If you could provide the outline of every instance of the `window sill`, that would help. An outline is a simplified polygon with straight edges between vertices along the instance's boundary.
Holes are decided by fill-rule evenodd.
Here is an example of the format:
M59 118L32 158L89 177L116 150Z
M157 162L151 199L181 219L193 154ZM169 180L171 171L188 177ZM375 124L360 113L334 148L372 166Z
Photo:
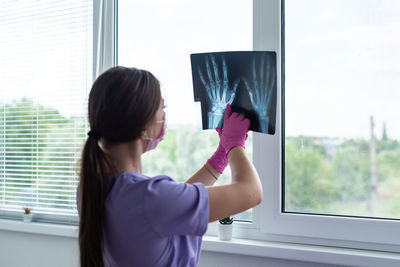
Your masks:
M326 264L332 264L350 266L400 266L400 255L396 253L364 250L332 247L309 245L289 243L251 240L245 239L237 239L233 238L232 241L220 241L216 236L204 236L203 241L202 250L205 251L235 254L288 260Z
M220 241L217 237L207 235L203 237L202 251L243 255L298 261L351 266L400 266L400 255L396 253L331 247L288 243L265 241L261 241L246 239L237 239L235 238L231 241ZM78 226L34 222L26 223L14 220L0 219L0 231L9 231L66 237L78 238Z
M49 235L67 237L71 237L78 238L78 226L68 225L56 224L36 222L32 222L26 223L22 221L9 220L5 219L0 219L0 230L7 231L22 232L36 234Z

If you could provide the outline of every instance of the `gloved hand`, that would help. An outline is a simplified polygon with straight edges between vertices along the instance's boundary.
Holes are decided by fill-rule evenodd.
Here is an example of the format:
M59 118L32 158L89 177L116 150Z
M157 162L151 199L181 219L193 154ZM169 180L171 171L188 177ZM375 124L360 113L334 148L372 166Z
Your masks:
M228 164L228 160L226 156L227 154L225 151L224 147L221 145L221 141L216 151L207 161L211 166L221 174L222 174L224 170ZM216 130L218 133L221 138L222 130L221 128L216 128Z
M245 141L247 138L247 133L250 126L250 120L239 114L235 112L231 114L231 108L229 104L228 104L225 111L223 128L222 129L222 133L220 137L220 145L225 149L226 157L231 149L237 146L241 146L245 149Z
M223 134L223 129L219 128L215 128L218 133L220 138L220 142L218 147L216 151L207 161L210 165L214 167L215 170L222 174L228 163L227 155L229 151L227 152L221 141L221 138ZM248 124L244 139L245 140L247 140L248 134L248 129L250 125L250 121L242 116L236 113L233 113L238 115L245 120L244 121L240 123L247 123L246 120L248 121ZM231 108L229 104L228 104L225 112L224 123L224 127L223 127L225 130L225 118L229 117L231 114ZM244 141L240 143L240 145L245 148L244 143ZM226 139L226 138L232 135L226 134L224 138ZM230 131L231 126L229 126L227 131ZM233 118L229 120L234 120ZM235 144L232 148L236 146Z

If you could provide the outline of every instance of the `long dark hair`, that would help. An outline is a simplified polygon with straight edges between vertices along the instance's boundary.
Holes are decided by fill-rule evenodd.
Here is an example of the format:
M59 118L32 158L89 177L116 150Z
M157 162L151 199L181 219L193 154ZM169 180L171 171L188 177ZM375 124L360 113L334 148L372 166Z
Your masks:
M131 68L119 67L109 69L97 78L90 91L88 103L88 117L91 130L98 137L88 137L83 149L80 165L79 199L80 213L79 235L80 257L80 263L82 267L104 267L103 256L103 227L105 199L111 187L113 176L116 172L112 159L99 147L97 139L100 137L112 143L127 142L140 138L142 132L154 117L160 104L161 96L159 81L148 71Z

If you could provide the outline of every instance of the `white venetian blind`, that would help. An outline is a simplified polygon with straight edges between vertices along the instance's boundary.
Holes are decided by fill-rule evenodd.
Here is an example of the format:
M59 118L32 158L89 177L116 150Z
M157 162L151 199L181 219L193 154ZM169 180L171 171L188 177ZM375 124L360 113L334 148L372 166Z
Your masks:
M76 187L78 183L77 166L82 146L86 139L87 125L87 96L92 82L93 62L93 1L77 0L56 1L52 0L12 0L0 2L0 176L0 210L19 211L25 206L30 206L38 214L76 215Z

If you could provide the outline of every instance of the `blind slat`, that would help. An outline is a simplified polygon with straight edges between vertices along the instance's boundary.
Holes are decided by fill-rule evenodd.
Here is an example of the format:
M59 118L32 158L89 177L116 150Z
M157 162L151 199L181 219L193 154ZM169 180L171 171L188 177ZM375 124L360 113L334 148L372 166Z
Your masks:
M75 202L75 191L72 191L65 194L57 192L58 193L47 193L39 192L41 193L34 192L36 193L30 192L16 191L12 191L8 193L8 196L11 198L29 198L31 201L31 197L32 195L39 196L44 196L44 197L48 196L55 197L53 196L61 197L65 198L72 197ZM26 195L30 196L28 197L24 196ZM1 196L3 194L0 194L0 198Z
M64 173L62 174L68 173L73 174L76 172L72 171L67 171L51 170L40 170L40 172L55 173ZM6 168L8 169L4 171L5 174L11 175L15 174L12 172L26 172L26 170L15 169L11 168ZM29 167L31 167L30 165Z
M6 153L11 154L39 154L37 155L43 154L47 156L45 157L50 157L52 155L61 154L65 155L70 154L74 154L76 153L71 153L71 151L50 151L52 152L44 151L36 151L32 152L18 151L9 151ZM12 155L8 155L6 157L10 156ZM42 155L41 157L43 157Z
M50 203L52 204L48 204L48 206L52 206L67 207L74 208L77 206L70 204L60 204ZM21 202L15 201L9 200L11 201L6 201L12 203L18 204ZM43 204L42 206L44 206Z
M49 198L37 197L34 199L44 201L61 202L68 204L76 203L76 202L74 199L73 201L70 199L65 199L53 198ZM27 197L20 197L20 199L18 200L13 200L16 201L20 201L24 199L31 200ZM71 194L69 197L72 198ZM11 199L10 201L12 201Z
M81 158L79 156L71 157L61 157L51 156L51 157L53 161L47 161L38 160L39 157L35 156L24 156L24 159L21 160L21 156L10 156L8 155L6 160L5 161L4 156L0 155L0 164L5 164L1 162L5 162L3 161L12 162L34 162L53 163L69 163L72 161L54 161L56 159L67 159L76 160ZM34 158L37 160L27 160L27 158ZM20 160L12 160L12 158L15 158Z
M74 160L66 161L49 161L33 160L31 161L27 160L23 160L17 161L19 160L13 160L7 159L7 162L12 163L24 163L41 164L45 164L45 166L59 167L54 165L54 164L69 164ZM0 166L4 166L4 159L1 158L1 155L0 157ZM77 157L73 159L77 159L80 157ZM62 159L65 159L63 156ZM13 165L16 166L20 166L18 165ZM36 156L35 158L37 158ZM52 163L53 165L51 165Z
M67 175L51 174L53 175L46 174L48 175L42 174L38 174L35 172L31 174L28 173L20 174L15 173L11 175L17 177L32 177L33 174L36 178L42 177L49 178L55 177L53 178L63 178L72 179L72 177L71 175ZM4 174L4 171L1 172ZM1 180L5 180L4 178Z
M42 133L46 131L61 131L67 133L69 132L67 131L82 130L82 128L54 128L52 129L37 129L38 134ZM24 130L29 131L33 129L31 128L19 128L17 129L5 129L2 131L7 133L6 134L9 132L21 131Z
M35 179L34 181L39 183L40 184L42 183L40 182L47 183L67 183L76 184L79 182L76 180L72 180L68 179L62 180L64 179ZM26 181L26 179L20 178L5 178L7 179L15 181ZM1 178L0 180L1 182ZM1 189L1 185L0 187Z
M73 190L69 190L55 189L49 189L41 188L40 191L44 191L57 192L62 192L66 193L71 194ZM9 186L6 186L2 188L6 189L21 189L21 188Z
M38 182L40 181L36 181L32 183L16 182L18 183L7 181L7 185L11 185L10 188L12 188L12 185L16 185L20 186L24 185L29 186L35 186L40 187L40 190L44 189L49 190L53 190L51 189L46 189L46 187L60 187L65 189L68 188L75 188L74 185L66 184L58 183L60 184L54 184L46 183L42 184ZM13 179L8 179L11 180ZM14 187L17 188L19 187Z

